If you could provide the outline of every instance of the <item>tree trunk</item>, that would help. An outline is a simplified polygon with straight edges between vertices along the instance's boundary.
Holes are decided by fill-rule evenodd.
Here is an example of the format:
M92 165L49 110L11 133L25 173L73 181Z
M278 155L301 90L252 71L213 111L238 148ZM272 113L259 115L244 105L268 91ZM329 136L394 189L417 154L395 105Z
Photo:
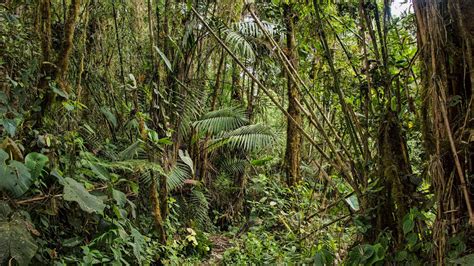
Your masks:
M72 0L69 6L67 18L64 27L64 34L61 42L61 46L57 54L56 59L53 64L51 47L52 43L51 20L52 13L50 0L42 0L40 3L41 17L40 30L43 62L40 71L42 75L39 81L38 86L40 90L44 95L40 102L41 110L32 115L36 122L35 128L39 128L42 127L42 120L46 112L55 101L56 95L53 91L48 88L50 81L57 81L64 92L69 93L69 90L65 80L65 75L68 69L70 53L72 52L75 28L80 6L80 0Z
M217 70L215 84L213 90L213 92L211 98L211 103L210 110L213 111L216 109L217 99L219 95L219 92L221 88L221 83L222 85L221 79L223 75L222 73L224 68L225 55L226 55L224 50L222 50L219 61Z
M394 249L397 250L404 242L403 221L405 215L409 213L411 207L414 207L414 193L418 185L411 179L412 172L405 138L396 111L388 110L385 115L379 129L378 147L379 161L379 176L383 178L383 185L380 193L374 193L379 197L370 204L376 209L376 220L374 224L377 230L371 230L375 237L380 233L387 229L391 229L394 239Z
M288 185L292 186L300 181L300 172L299 165L301 158L301 135L296 125L289 119L287 121L287 141L285 157L285 167ZM295 15L292 6L285 4L284 7L284 14L286 30L287 53L287 57L292 64L294 69L298 69L296 45L295 46L294 21L294 17ZM297 102L301 100L296 86L289 76L287 79L288 107L288 112L297 124L301 124L302 120L300 112L297 106Z
M472 139L469 132L474 128L472 87L474 82L473 60L474 28L471 20L474 15L474 2L470 1L452 0L433 1L429 0L413 0L418 29L418 41L421 48L424 88L422 96L423 101L422 111L424 136L426 153L430 162L429 169L438 209L433 234L436 249L435 256L438 263L444 263L448 252L451 248L448 241L451 236L457 235L463 238L467 247L474 247L474 217L471 197L473 190L473 169L474 153Z
M62 42L61 50L58 56L57 63L58 70L55 78L58 80L63 91L70 92L65 80L65 75L68 69L69 62L69 58L73 47L73 42L76 23L77 18L79 13L80 4L81 0L72 0L69 8L67 17L64 28L64 34Z

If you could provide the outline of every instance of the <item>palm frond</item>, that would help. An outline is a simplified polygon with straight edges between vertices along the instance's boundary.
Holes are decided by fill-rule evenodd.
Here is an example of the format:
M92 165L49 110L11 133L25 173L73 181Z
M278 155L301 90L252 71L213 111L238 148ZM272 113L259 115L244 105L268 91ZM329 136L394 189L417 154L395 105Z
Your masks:
M227 27L222 21L214 20L214 24L220 34L222 39L226 42L230 49L242 57L250 61L254 61L255 57L255 54L252 42L243 35L236 26L232 27Z
M220 162L219 167L221 170L231 174L239 174L244 173L247 166L249 164L247 160L238 158L230 158L226 157Z
M248 119L246 117L245 111L241 108L235 107L230 108L226 108L210 112L202 116L200 120L194 122L193 124L199 131L203 131L212 134L216 134L225 131L234 130L248 123Z
M255 21L240 21L242 22L235 23L233 28L239 32L244 36L247 37L251 37L256 39L261 38L265 38L265 36L264 32L260 29ZM263 21L262 20L262 24L265 29L269 34L271 36L275 34L275 27L273 24Z
M225 42L229 44L233 49L235 51L240 55L243 57L252 61L255 59L255 55L254 50L251 43L241 34L239 32L233 31L229 29L225 29L221 31L223 32Z
M204 109L206 96L204 90L190 88L183 84L181 86L185 87L185 92L177 96L180 104L173 107L173 109L176 115L180 119L179 128L180 134L184 139L189 135L192 123L195 120L201 115Z
M224 133L218 138L212 140L209 149L212 150L223 146L228 147L233 149L237 148L249 152L266 147L273 143L275 140L275 135L272 133L270 128L257 123L256 125L252 125L244 126L229 132Z
M171 169L171 170L169 174L168 173L167 181L168 191L172 191L182 186L183 185L185 180L187 179L191 179L192 177L192 173L190 169L186 164L179 162Z

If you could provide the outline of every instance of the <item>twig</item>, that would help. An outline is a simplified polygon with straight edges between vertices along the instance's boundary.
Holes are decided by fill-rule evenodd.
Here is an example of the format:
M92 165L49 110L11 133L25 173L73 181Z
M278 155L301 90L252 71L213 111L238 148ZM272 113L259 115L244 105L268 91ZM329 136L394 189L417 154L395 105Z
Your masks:
M19 205L32 203L33 202L39 201L51 198L56 198L61 197L64 195L62 194L57 194L53 195L50 195L38 196L31 198L23 200L15 201L15 204ZM107 188L110 186L106 185L101 187L87 190L88 192L106 189Z
M334 220L330 222L325 224L311 232L304 236L305 237L300 238L300 241L304 240L313 234L330 226L333 224L338 222L344 219L351 217L352 215L353 214L349 213Z

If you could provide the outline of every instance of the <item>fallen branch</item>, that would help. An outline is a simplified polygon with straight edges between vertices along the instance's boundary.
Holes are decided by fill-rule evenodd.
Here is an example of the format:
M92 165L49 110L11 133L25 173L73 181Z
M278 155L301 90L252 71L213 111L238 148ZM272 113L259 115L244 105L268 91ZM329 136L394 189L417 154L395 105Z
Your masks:
M15 201L15 204L19 205L28 204L34 202L40 201L52 198L58 198L63 196L63 194L56 194L54 195L48 195L38 196L31 198L23 200ZM109 187L110 186L106 185L101 187L87 190L89 192L101 190L103 190Z

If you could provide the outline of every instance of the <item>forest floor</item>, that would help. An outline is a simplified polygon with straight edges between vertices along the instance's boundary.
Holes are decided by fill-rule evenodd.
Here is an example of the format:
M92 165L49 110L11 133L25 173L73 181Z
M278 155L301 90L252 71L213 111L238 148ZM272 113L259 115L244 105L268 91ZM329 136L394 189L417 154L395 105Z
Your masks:
M213 245L209 259L205 262L204 261L203 265L215 265L219 264L222 260L224 255L224 252L231 247L232 247L231 240L230 238L222 235L213 235L209 237L209 239Z

